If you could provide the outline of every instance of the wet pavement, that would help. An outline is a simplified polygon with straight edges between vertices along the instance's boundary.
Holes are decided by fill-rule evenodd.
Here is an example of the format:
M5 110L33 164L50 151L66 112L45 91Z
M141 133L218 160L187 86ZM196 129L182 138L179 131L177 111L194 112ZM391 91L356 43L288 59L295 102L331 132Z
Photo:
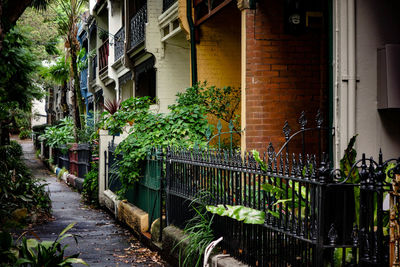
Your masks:
M63 229L72 222L76 222L75 226L67 233L79 235L77 245L72 237L64 239L63 244L68 244L65 255L67 256L79 252L82 258L91 266L170 266L162 261L158 253L151 251L139 242L131 233L131 232L117 223L110 214L100 209L92 209L81 202L81 195L70 188L63 182L58 181L54 174L47 170L40 160L36 158L32 142L28 141L19 141L23 148L25 161L36 177L44 180L50 193L52 204L52 211L53 219L46 223L32 227L33 232L43 240L54 240Z

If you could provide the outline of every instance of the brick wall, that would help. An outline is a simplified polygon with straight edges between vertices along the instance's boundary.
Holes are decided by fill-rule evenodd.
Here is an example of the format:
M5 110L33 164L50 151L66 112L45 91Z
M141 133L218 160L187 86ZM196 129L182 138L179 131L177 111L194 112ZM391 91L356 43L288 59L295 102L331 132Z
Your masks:
M246 123L246 150L257 149L263 152L270 141L277 147L283 143L282 127L286 119L294 128L298 126L297 120L302 110L306 111L309 116L308 121L315 126L313 118L318 108L325 109L327 90L327 58L328 44L323 29L309 29L304 33L297 35L285 34L284 25L284 12L283 1L260 1L256 10L247 10L246 17Z

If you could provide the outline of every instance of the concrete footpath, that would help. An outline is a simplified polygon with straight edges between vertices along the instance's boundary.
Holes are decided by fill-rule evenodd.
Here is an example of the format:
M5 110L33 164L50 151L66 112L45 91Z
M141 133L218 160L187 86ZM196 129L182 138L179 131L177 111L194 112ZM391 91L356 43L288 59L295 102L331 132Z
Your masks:
M71 190L65 183L58 181L54 174L47 170L40 160L35 158L35 153L32 142L28 141L19 141L23 148L25 161L28 166L32 171L35 177L42 179L48 184L48 188L52 202L52 210L53 220L40 225L34 226L32 230L42 240L54 240L57 236L66 226L72 222L76 222L75 227L70 230L69 233L79 235L77 245L72 237L62 243L69 245L65 252L66 256L79 252L82 258L91 266L171 266L161 260L158 253L151 251L143 245L132 235L130 231L121 226L105 211L98 209L93 209L85 205L81 201L81 195Z

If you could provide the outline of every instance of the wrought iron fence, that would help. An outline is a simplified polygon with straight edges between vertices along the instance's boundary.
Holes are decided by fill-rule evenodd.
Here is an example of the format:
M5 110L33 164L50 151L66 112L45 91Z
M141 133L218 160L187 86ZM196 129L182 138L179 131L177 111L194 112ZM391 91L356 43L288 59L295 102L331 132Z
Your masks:
M389 260L388 211L384 210L382 204L385 195L392 190L386 172L392 159L384 162L381 153L377 162L364 156L346 171L333 169L318 143L314 146L315 154L289 153L289 146L306 151L304 145L292 146L291 142L296 136L305 141L304 133L309 132L319 133L323 130L321 116L317 115L317 127L307 129L305 115L301 115L299 131L290 136L289 124L285 123L284 132L286 142L283 147L276 152L271 144L265 153L259 159L256 153L243 153L229 150L169 149L166 159L166 199L167 223L183 227L194 212L190 208L189 203L197 197L200 192L207 191L212 196L208 200L208 205L239 205L264 212L265 220L263 224L245 224L229 218L217 216L214 222L215 235L225 237L222 245L230 254L253 266L388 266Z
M99 73L100 73L106 70L108 66L109 47L109 40L107 39L99 48Z
M130 45L129 49L132 49L136 47L145 40L145 24L147 21L147 4L146 4L141 8L139 9L137 13L133 16L130 22Z
M97 55L94 55L91 61L91 79L93 82L96 78L96 74L97 62Z
M115 61L116 61L120 58L121 58L124 53L124 47L125 31L125 27L122 27L114 36L114 47Z
M115 153L116 145L112 142L110 142L108 146L108 155L107 172L106 183L108 187L111 191L116 192L120 190L122 185L119 178L118 169L118 158L121 159L123 155L115 155ZM106 150L105 153L107 153Z

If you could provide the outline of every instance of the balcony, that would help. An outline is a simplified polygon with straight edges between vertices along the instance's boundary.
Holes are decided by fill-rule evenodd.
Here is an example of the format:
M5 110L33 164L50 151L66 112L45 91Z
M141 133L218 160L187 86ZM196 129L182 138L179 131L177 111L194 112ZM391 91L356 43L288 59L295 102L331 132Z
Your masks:
M130 30L131 28L130 37L130 45L129 49L132 49L136 47L145 40L145 24L147 21L147 6L146 4L141 8L139 9L137 13L133 16L130 22Z
M101 73L105 71L107 69L108 65L109 47L109 40L107 39L99 48L99 73Z
M124 48L125 30L123 26L114 36L114 42L115 44L114 49L115 61L116 61L121 58L124 53Z
M96 77L97 60L97 55L94 55L91 61L90 72L91 70L91 81L95 81Z
M162 12L164 12L176 2L178 1L176 0L163 0L163 8Z

